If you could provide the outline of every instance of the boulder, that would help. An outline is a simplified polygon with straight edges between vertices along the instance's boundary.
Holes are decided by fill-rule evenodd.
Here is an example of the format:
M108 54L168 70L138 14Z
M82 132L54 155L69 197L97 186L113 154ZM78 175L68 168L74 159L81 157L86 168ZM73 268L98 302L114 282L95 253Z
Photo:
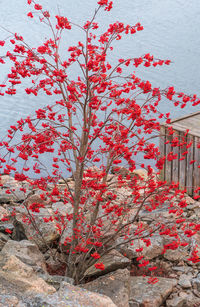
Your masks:
M0 295L0 307L12 307L10 306L14 307L13 306L17 307L21 306L19 304L19 300L16 296L12 295Z
M21 261L26 264L31 266L32 267L37 271L46 271L45 259L44 258L38 247L34 243L27 240L17 241L9 240L4 246L1 252L1 254L5 255L6 256L10 256L14 255L16 257Z
M196 288L199 292L200 294L200 273L195 277L197 278L192 279L192 284L195 285Z
M166 306L169 307L184 307L186 302L186 298L178 296L177 294L174 298L166 301Z
M4 246L9 239L10 239L9 235L7 235L3 233L0 232L0 252Z
M173 290L174 286L178 283L175 279L173 279L158 277L158 281L154 284L152 284L148 283L148 277L135 277L135 276L130 278L130 306L147 307L158 307L162 305Z
M54 215L52 209L48 208L40 208L40 212L31 212L31 217L32 215L31 221L34 221L30 223L30 217L27 212L25 208L20 207L16 207L16 219L21 223L22 223L25 231L26 237L31 241L35 242L35 243L39 248L39 249L43 251L47 250L47 246L51 243L58 239L60 235L57 228L55 220L46 222L45 223L44 218L49 218Z
M49 285L41 278L37 276L32 267L26 264L19 260L16 256L12 255L9 255L5 256L5 254L1 253L0 256L0 284L3 283L9 283L9 285L13 285L15 287L12 289L17 288L17 293L27 293L33 291L31 292L40 293L46 293L51 294L55 292L55 288Z
M94 265L88 268L85 273L84 275L85 277L96 276L104 275L105 274L116 270L125 268L130 265L130 261L129 259L125 257L117 251L116 250L112 250L110 253L104 256L97 261L98 264L100 262L104 264L105 268L103 271L99 269L96 269Z
M189 254L187 250L187 248L178 247L176 250L171 250L171 249L166 251L163 255L164 258L168 260L173 262L176 261L186 260L189 256Z
M141 253L144 257L144 258L150 260L162 255L163 249L163 240L161 236L159 235L155 235L150 238L151 241L151 245L147 246L146 245L141 239L137 240L136 239L133 243L129 243L119 246L118 249L122 254L127 256L129 259L133 259L138 257ZM118 240L117 238L117 243L123 243L123 238L119 238ZM136 250L141 249L139 248L143 248L143 249L139 254Z
M2 206L0 206L0 220L3 218L8 216L9 214L7 210Z
M66 306L73 307L116 307L116 306L109 297L107 297L103 295L91 292L85 289L80 288L72 285L65 282L63 282L61 288L55 293L51 295L45 295L43 294L32 297L26 298L25 302L29 303L28 307L29 306L38 306L59 307L68 307Z
M100 277L86 284L82 285L84 288L90 291L99 293L107 296L110 297L117 307L129 307L130 280L130 272L126 269L120 269L116 271L106 275Z
M74 279L71 278L66 276L56 275L51 275L44 273L46 274L39 274L40 277L46 282L51 285L57 290L59 290L60 287L62 283L63 282L65 281L66 282L73 285L74 283Z
M187 274L182 274L179 279L178 284L184 289L190 288L192 287L191 280L192 279L191 276L185 275Z
M138 170L134 170L131 174L132 176L135 175L138 179L147 180L148 178L148 172L144 169L136 169Z
M19 202L23 201L27 196L30 192L28 189L26 193L25 193L19 189L22 187L22 182L20 182L16 180L12 177L8 175L1 175L0 180L0 181L3 186L0 190L0 203L9 203L14 201Z

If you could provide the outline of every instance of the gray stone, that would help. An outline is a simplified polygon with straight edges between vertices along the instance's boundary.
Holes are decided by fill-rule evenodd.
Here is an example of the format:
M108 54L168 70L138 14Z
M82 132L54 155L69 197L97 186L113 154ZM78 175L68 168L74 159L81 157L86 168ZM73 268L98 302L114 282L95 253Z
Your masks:
M114 250L108 254L104 256L98 261L96 262L101 262L104 264L105 268L103 271L99 269L96 269L94 265L87 269L87 270L84 275L85 277L96 276L104 275L105 274L116 270L126 268L129 264L130 266L130 260L122 255L118 252Z
M80 288L69 284L65 282L63 282L60 289L55 293L51 295L44 295L44 294L31 297L25 299L24 301L30 304L27 306L36 307L42 306L49 307L104 307L117 307L110 298L103 295L91 292L85 289Z
M9 239L10 239L9 235L7 235L3 233L0 232L0 252L4 246Z
M0 293L0 307L9 307L20 306L18 305L19 301L17 297L13 295L1 295Z
M182 274L179 279L178 283L181 287L185 289L187 288L191 288L192 286L191 281L191 277L185 274Z
M49 285L41 278L37 276L32 267L26 264L21 261L16 257L13 255L6 255L2 253L0 253L0 285L3 284L8 284L14 286L16 293L27 293L31 291L38 293L46 293L50 294L56 292L55 288Z
M27 240L17 241L9 240L4 246L1 252L1 254L10 256L14 255L15 256L24 263L29 265L33 267L36 271L43 270L41 271L46 271L45 261L43 256L39 249L38 248L34 243Z
M146 245L141 239L139 240L135 240L132 245L131 243L130 243L119 246L118 249L121 253L127 255L128 258L131 259L137 258L141 253L144 257L146 259L150 260L155 258L161 255L163 250L163 240L161 236L159 235L155 235L150 238L151 242L151 245L147 246ZM117 244L123 243L124 238L120 238L117 240ZM135 251L140 248L143 248L142 252L139 253Z
M188 254L187 248L183 248L179 247L175 250L171 250L171 249L166 251L163 256L166 259L170 261L177 261L186 260L188 256L189 258L189 252Z
M119 307L129 307L129 303L130 283L130 272L126 269L120 269L116 271L106 275L100 277L82 286L86 289L90 291L98 292L99 293L107 296L111 298L114 303Z
M192 284L196 285L197 290L200 292L200 274L198 274L196 278L192 279Z
M64 282L68 283L72 285L74 284L74 280L73 279L66 276L56 275L43 274L39 274L40 277L47 283L51 285L57 290L59 290L60 286L61 286L62 282Z
M140 307L158 307L162 305L173 290L174 287L177 283L177 281L173 279L158 277L158 282L154 284L149 284L148 281L149 277L131 277L130 296L130 301L132 305L130 306L134 306L133 303L138 303Z
M172 270L177 271L183 273L188 273L190 271L190 267L186 266L174 266L173 265Z
M169 307L181 307L185 306L186 300L185 298L178 296L173 297L175 298L166 301L166 306Z
M3 218L8 216L9 214L7 210L2 206L0 206L0 220Z
M21 207L22 208L16 208L16 219L23 224L25 231L26 237L27 235L28 240L32 241L41 249L39 250L44 250L44 251L48 249L48 245L59 238L59 233L56 226L56 222L54 221L44 222L44 218L48 218L55 215L54 214L51 208L40 208L40 212L31 212L32 219L30 219L34 222L28 223L23 221L28 219L29 221L30 217L27 213L26 209Z
M52 209L55 214L56 211L60 212L58 213L64 216L66 216L66 214L72 214L73 212L73 208L71 204L69 203L65 204L62 202L57 202L52 204Z
M6 229L7 231L7 229L11 231L11 233L14 229L14 228L13 224L6 222L7 223L4 222L0 222L0 232L2 232L7 233Z
M186 306L189 307L199 307L200 305L200 298L198 298L191 293L188 295L187 295L186 299L186 303L184 307Z
M26 198L27 194L26 194L20 190L20 187L16 187L16 189L15 187L13 193L9 194L6 193L7 189L1 189L0 192L0 203L8 203L12 202L16 201L14 202L20 202L22 201ZM12 188L9 189L12 190Z

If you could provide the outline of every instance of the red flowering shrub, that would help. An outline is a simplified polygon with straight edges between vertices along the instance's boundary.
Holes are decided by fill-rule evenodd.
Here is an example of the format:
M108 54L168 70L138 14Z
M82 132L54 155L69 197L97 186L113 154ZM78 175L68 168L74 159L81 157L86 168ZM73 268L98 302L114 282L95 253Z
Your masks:
M159 119L163 119L170 123L170 113L164 114L159 111L159 105L163 98L170 104L183 107L188 103L196 106L200 101L195 95L191 96L176 92L172 86L166 89L154 88L150 81L138 78L135 70L141 65L147 68L170 64L170 60L161 60L148 53L138 58L119 59L113 66L109 63L109 56L113 49L112 43L121 39L123 35L134 35L143 29L142 24L128 25L118 22L109 25L107 31L97 36L95 31L100 27L95 21L96 15L102 8L107 11L111 10L113 2L106 0L98 1L98 7L92 19L79 27L83 34L83 40L68 48L68 54L64 60L58 52L63 30L70 34L77 27L66 17L56 15L55 27L48 11L43 11L42 7L33 0L28 0L28 4L33 6L33 11L27 15L34 19L39 13L41 24L49 25L53 35L40 46L29 47L22 37L15 33L11 42L13 50L0 57L1 64L6 60L12 62L12 67L6 84L0 84L0 95L15 95L17 87L24 79L31 80L30 86L25 89L26 94L37 96L39 92L43 92L55 102L50 105L36 110L34 116L19 120L9 128L7 137L0 144L3 151L0 160L1 173L13 174L16 180L25 182L34 189L40 190L41 200L48 199L52 204L61 200L66 205L71 204L74 211L64 214L58 211L52 217L44 217L44 223L55 221L60 236L64 236L66 229L71 221L71 233L64 237L64 244L67 248L68 259L66 275L75 278L76 282L81 280L89 266L94 265L97 269L104 270L104 263L96 261L120 245L141 239L146 246L151 246L151 237L155 232L173 238L172 243L166 244L163 249L176 249L185 243L179 236L178 227L182 229L187 237L195 235L200 229L195 223L189 223L181 217L185 206L184 191L179 190L179 183L168 184L160 180L159 176L166 159L171 160L177 159L177 155L170 151L166 157L161 157L159 149L152 140L160 131ZM169 202L169 212L173 214L176 221L173 225L165 223L162 219L153 221L150 228L146 223L139 222L140 211L144 209L149 213L160 207ZM174 135L173 129L169 128L173 146L181 148L186 145L186 152L182 154L181 161L187 153L187 147L192 145ZM44 206L42 201L27 206L28 213L39 212ZM147 266L149 262L140 254L144 248L137 248L139 267ZM74 63L80 68L76 78L71 79L69 72ZM146 176L133 173L138 166L146 170ZM193 250L190 260L198 262L197 252ZM74 181L74 188L70 186L66 178L70 175ZM0 47L10 43L6 40L0 40ZM60 189L59 182L62 178L65 185L64 189ZM18 144L14 143L16 135L21 140ZM111 170L115 171L115 179L111 175ZM12 189L8 189L5 193L13 193ZM126 168L125 174L122 173L122 166ZM122 242L116 241L119 237L123 238ZM156 170L151 167L153 160ZM139 162L142 155L144 163ZM26 193L26 187L21 190ZM154 277L151 282L156 282ZM48 158L42 158L48 154Z

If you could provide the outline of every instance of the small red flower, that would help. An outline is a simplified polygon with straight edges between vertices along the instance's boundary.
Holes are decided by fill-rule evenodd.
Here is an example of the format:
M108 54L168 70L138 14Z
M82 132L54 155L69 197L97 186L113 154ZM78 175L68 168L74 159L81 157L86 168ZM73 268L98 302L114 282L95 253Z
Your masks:
M37 10L42 10L42 6L38 4L35 4L34 8Z
M105 268L104 264L102 263L96 263L95 265L96 269L99 269L103 271Z
M33 18L33 15L30 11L27 15L28 17Z
M0 41L0 46L4 46L5 45L5 41Z
M6 232L10 234L13 232L9 229L7 228L6 227L5 232Z
M90 255L95 259L99 259L100 257L100 255L96 252Z

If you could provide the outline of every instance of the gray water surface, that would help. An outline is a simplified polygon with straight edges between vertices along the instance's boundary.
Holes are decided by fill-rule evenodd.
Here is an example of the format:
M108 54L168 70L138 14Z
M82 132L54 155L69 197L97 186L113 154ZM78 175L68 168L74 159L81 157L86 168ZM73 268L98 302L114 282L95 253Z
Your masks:
M114 0L114 8L110 13L100 14L97 20L101 23L103 30L110 22L119 21L133 25L140 21L144 27L144 31L138 32L137 34L119 42L116 55L119 54L122 58L129 57L136 57L148 52L159 58L168 59L172 60L173 64L169 66L160 67L155 69L148 68L138 70L138 75L144 79L148 79L152 82L153 86L159 86L164 88L168 86L174 85L176 89L191 94L195 93L200 96L200 1L196 0L185 1L181 0ZM26 3L26 0L0 0L0 25L14 32L21 33L26 41L35 46L39 45L48 34L48 28L41 28L41 25L36 18L30 19L26 15L30 8ZM0 136L4 134L8 126L18 119L26 115L31 114L34 109L53 102L53 97L43 95L39 95L39 97L29 96L24 93L24 89L20 87L17 95L13 96L0 96ZM66 0L40 0L39 3L49 10L52 16L60 14L77 23L82 23L90 18L95 8L96 0L76 0L72 1ZM177 117L198 110L199 107L194 108L188 107L184 109L174 108L172 104L164 102L161 106L163 111L172 111L172 117ZM67 46L74 44L81 38L79 30L66 36L62 49L63 55ZM0 77L2 81L6 75L8 69L8 65L0 65ZM3 40L10 35L0 28L0 40ZM25 87L29 84L25 81Z

